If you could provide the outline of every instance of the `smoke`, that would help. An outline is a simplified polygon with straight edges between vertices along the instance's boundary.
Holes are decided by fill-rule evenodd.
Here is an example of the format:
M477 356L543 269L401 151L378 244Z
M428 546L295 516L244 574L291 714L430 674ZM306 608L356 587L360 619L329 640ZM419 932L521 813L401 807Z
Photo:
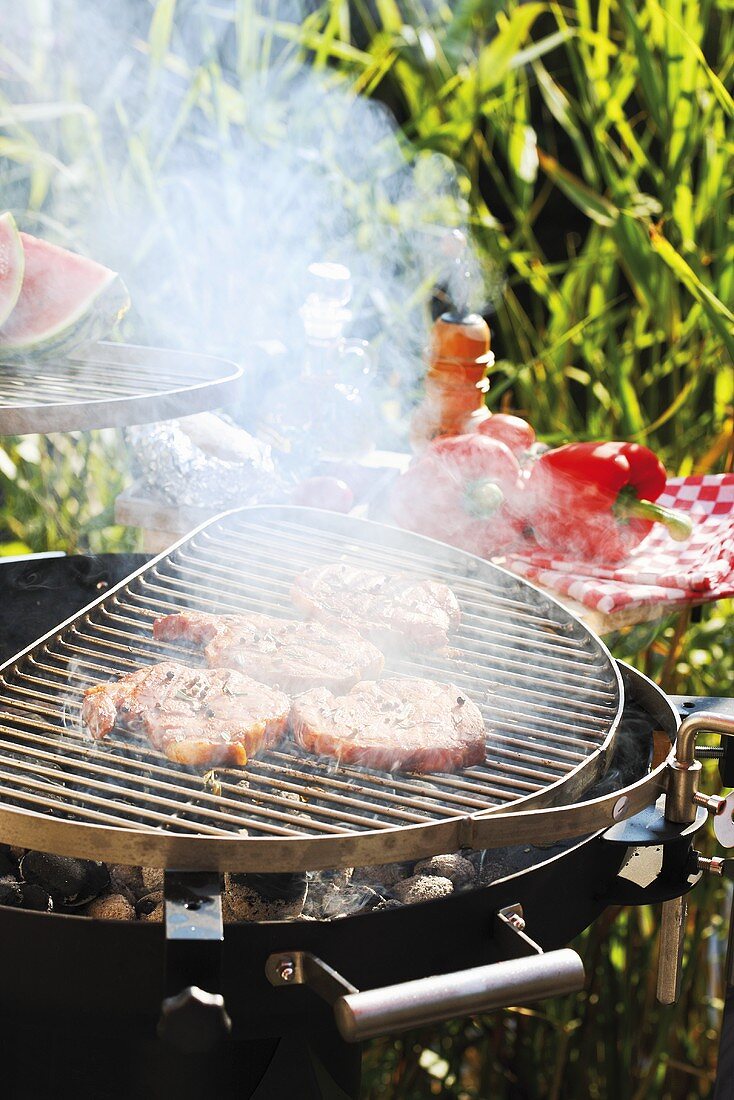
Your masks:
M410 150L384 106L351 93L346 79L312 56L306 64L290 39L314 6L304 3L255 3L245 10L234 4L116 2L112 0L51 0L5 7L0 74L7 156L0 172L6 199L24 228L83 251L118 271L129 287L134 305L124 333L129 340L218 354L246 363L254 341L277 340L292 350L294 375L303 338L299 309L307 293L307 265L322 259L346 264L353 276L351 335L372 340L380 380L401 401L420 377L429 321L427 307L433 282L452 277L444 240L449 229L465 228L468 210L454 165L442 155ZM476 259L469 248L461 270L462 304L480 307L486 294Z

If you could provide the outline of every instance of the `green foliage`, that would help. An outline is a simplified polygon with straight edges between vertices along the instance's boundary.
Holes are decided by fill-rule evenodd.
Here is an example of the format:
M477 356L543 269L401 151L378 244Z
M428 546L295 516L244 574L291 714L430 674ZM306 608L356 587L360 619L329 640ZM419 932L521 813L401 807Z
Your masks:
M136 533L114 524L114 500L125 484L126 458L119 433L109 430L92 433L75 433L45 437L28 436L17 439L4 439L0 452L0 473L3 498L2 519L4 538L0 546L0 556L52 550L99 553L135 549Z
M508 274L496 321L500 361L492 401L502 397L528 413L548 438L623 437L650 442L674 465L691 470L713 434L726 430L732 385L723 390L716 379L729 370L734 350L734 250L732 240L733 103L726 87L734 45L734 25L729 4L683 0L665 4L604 1L597 5L465 3L426 10L415 4L400 4L401 17L422 26L418 37L407 35L393 4L390 23L373 29L372 57L392 57L391 67L356 74L356 84L384 94L405 116L405 132L415 147L438 149L459 163L469 179L476 237ZM557 234L548 234L547 217L557 222Z
M729 0L600 0L596 3L386 0L328 0L300 21L288 17L275 0L245 0L219 5L190 0L185 9L200 19L195 65L175 36L180 9L170 0L134 6L140 21L108 89L120 139L115 159L103 147L99 118L78 100L84 74L66 66L63 88L48 86L46 6L28 3L31 58L20 59L9 42L0 42L0 72L35 90L35 101L17 108L0 94L0 145L4 204L33 210L38 224L72 243L84 226L85 196L92 189L114 201L129 186L142 187L165 237L166 209L161 184L177 134L199 116L222 131L251 125L244 85L267 71L284 80L300 65L312 66L337 85L386 101L401 121L408 157L437 151L458 167L480 255L504 273L494 321L497 362L489 402L525 413L549 443L570 438L633 438L652 445L676 473L720 471L731 458L734 328L734 247L732 232L734 18ZM698 887L689 927L687 979L680 1006L662 1011L653 1003L657 914L644 909L608 915L580 939L590 981L586 995L373 1044L367 1059L365 1096L399 1100L438 1097L556 1100L577 1097L677 1100L709 1096L721 996L723 889L710 881ZM126 477L121 440L114 432L64 438L5 440L0 450L3 549L126 549L131 539L114 526L111 507ZM640 627L613 640L615 654L638 663L670 690L717 695L731 690L732 607L720 604L684 630L675 623ZM155 127L162 72L178 78L186 92L168 131ZM137 117L125 113L113 83L143 65ZM151 240L130 242L140 263L148 262ZM48 226L50 196L65 222ZM224 40L230 48L228 68L219 53Z
M728 917L726 891L717 886L708 890L704 905L698 888L691 921L682 994L676 1007L660 1009L655 1000L658 912L648 907L609 911L573 944L584 959L588 982L584 994L480 1017L372 1043L366 1061L365 1099L392 1097L401 1100L450 1100L578 1100L611 1100L614 1096L632 1100L698 1100L709 1095L715 1069Z

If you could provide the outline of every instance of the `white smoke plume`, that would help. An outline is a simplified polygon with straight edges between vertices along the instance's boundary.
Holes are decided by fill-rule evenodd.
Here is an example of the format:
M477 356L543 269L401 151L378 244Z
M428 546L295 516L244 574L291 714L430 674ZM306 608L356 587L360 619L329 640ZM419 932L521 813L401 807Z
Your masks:
M306 267L315 260L334 260L350 268L354 283L351 334L373 341L382 378L401 400L419 379L430 320L427 307L433 282L446 273L445 239L448 228L465 228L468 214L455 168L447 158L433 153L412 154L384 106L353 94L338 72L303 59L288 37L314 7L305 3L205 4L196 0L154 4L111 0L38 0L29 4L5 4L0 65L1 120L6 156L0 167L4 206L12 209L23 228L89 254L120 272L132 293L133 309L124 334L132 341L199 350L246 362L251 341L276 340L297 348L302 330L298 310L306 294ZM467 305L481 306L485 291L475 258L469 250Z

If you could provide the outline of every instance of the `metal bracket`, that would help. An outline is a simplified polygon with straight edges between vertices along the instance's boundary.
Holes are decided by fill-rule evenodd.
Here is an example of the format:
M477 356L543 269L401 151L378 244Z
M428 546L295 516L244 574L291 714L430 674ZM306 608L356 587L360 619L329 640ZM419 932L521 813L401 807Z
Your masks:
M165 927L167 945L185 941L203 944L222 944L224 937L220 878L219 873L167 871L164 877ZM209 953L213 962L220 958L220 951Z
M268 979L273 986L307 985L329 1004L333 1006L340 996L358 992L356 988L332 968L311 953L302 951L293 951L287 953L270 955L266 961L265 971Z
M498 911L496 915L496 925L494 931L495 938L501 946L503 956L510 958L521 958L544 954L542 947L525 932L525 923L522 906L517 902Z
M285 953L270 955L266 961L265 972L270 983L275 987L307 985L331 1006L341 997L359 991L350 983L340 974L312 953L304 951L293 951ZM501 947L503 956L510 958L523 958L543 954L543 948L525 933L525 924L522 907L518 902L497 911L495 935Z
M190 1052L199 1052L211 1049L231 1032L231 1023L221 995L222 947L224 938L220 877L218 873L166 871L164 879L166 954L166 997L163 1001L158 1030L159 1035L180 1049Z
M718 733L728 741L734 737L734 716L729 707L709 711L705 706L697 707L693 700L684 709L690 711L678 730L674 753L668 762L669 780L665 803L665 815L669 822L684 823L695 823L701 800L705 803L710 812L721 813L720 800L701 799L697 797L701 763L696 757L696 739L700 732ZM680 987L681 963L686 922L686 898L680 897L667 899L663 905L659 952L657 997L661 1004L672 1004L678 999Z
M435 975L404 983L360 992L329 966L309 953L296 951L271 955L266 962L266 975L273 986L308 985L333 1007L336 1025L344 1039L354 1042L464 1015L485 1012L512 1004L524 1004L547 997L576 991L582 987L584 979L583 965L577 954L568 949L543 953L537 944L525 934L521 906L512 905L498 913L497 928L501 937L506 939L513 957L494 963L450 974Z
M695 833L705 824L707 817L705 809L699 807L693 821L685 824L673 822L666 819L664 813L664 797L633 816L614 825L603 834L603 841L611 843L641 847L668 844L685 840L689 843Z
M691 844L693 837L706 821L706 812L699 808L692 823L682 824L668 821L664 814L664 800L662 798L632 817L618 823L603 834L603 843L623 846L626 850L620 870L603 895L610 904L648 904L667 901L688 893L698 882L700 875L691 854Z

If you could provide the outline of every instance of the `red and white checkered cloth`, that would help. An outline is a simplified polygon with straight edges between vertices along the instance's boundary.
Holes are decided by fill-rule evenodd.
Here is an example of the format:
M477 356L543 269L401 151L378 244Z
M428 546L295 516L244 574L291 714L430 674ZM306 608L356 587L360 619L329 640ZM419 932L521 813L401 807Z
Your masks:
M550 556L549 550L541 548L507 557L505 564L510 570L561 595L566 595L588 607L607 614L633 608L659 604L684 605L734 596L734 474L670 478L657 503L689 513L694 525L692 535L683 543L675 542L658 523L625 561L609 567Z

